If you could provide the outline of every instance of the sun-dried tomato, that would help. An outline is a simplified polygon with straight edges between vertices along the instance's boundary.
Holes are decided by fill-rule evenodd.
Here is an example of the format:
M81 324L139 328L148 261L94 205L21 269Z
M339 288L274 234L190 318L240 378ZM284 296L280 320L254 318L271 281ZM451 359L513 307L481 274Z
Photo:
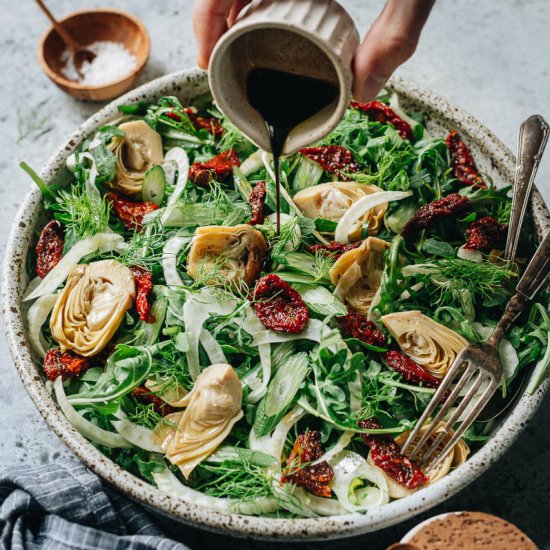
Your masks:
M453 170L453 176L464 184L469 186L473 186L477 188L488 188L483 180L469 149L454 129L447 135L446 144L450 154L451 165Z
M181 122L182 120L181 116L177 114L177 113L173 111L169 111L164 113L167 117L177 122Z
M241 165L236 150L232 148L221 153L209 160L204 162L195 162L191 167L189 171L189 178L192 182L201 187L208 188L211 181L215 180L219 182L226 181L232 174L233 167Z
M140 386L131 391L131 395L135 400L145 405L152 404L155 412L161 416L165 416L174 412L175 412L175 408L166 403L144 386Z
M388 476L409 489L415 489L425 484L429 479L421 470L418 465L405 456L401 454L401 449L398 443L388 434L361 434L361 438L370 448L370 457L373 463L384 471ZM358 421L359 427L366 430L375 429L381 429L384 427L374 418Z
M135 303L137 311L141 320L147 323L155 323L155 317L151 312L152 305L149 299L150 293L153 287L152 277L152 273L148 270L138 266L131 266L130 269L134 277L134 280L136 284L136 298Z
M184 108L185 111L191 121L196 130L205 129L211 134L218 138L222 136L224 132L224 128L215 117L203 117L196 114L193 110L189 108Z
M39 277L43 279L61 260L64 246L64 226L58 221L52 220L45 226L40 235L36 248L37 257L36 264L36 272Z
M385 357L387 365L393 370L401 374L405 380L411 383L420 385L431 388L436 388L440 385L440 380L434 376L424 367L418 364L410 358L398 351L394 350L391 350L386 353Z
M382 347L386 346L386 339L383 331L380 330L374 322L368 320L367 318L355 311L349 310L347 315L338 317L335 318L339 323L344 331L353 337L366 343L372 345Z
M381 102L375 101L364 103L353 101L351 103L351 107L363 111L372 119L383 124L390 124L395 127L398 132L403 139L411 140L413 136L411 126L397 115L389 106Z
M326 146L309 147L300 149L300 153L317 163L325 170L331 173L336 173L340 175L342 180L349 180L341 173L352 173L360 171L360 166L350 150L340 145L328 145Z
M131 201L118 194L113 192L106 193L106 198L111 201L114 211L126 228L139 231L142 229L142 225L143 217L159 208L155 203L146 201L140 202Z
M320 497L331 498L331 489L329 485L334 476L334 472L331 466L325 461L315 465L311 465L312 462L320 458L324 453L321 443L321 437L319 432L315 430L307 430L296 439L292 450L286 462L286 465L281 479L283 483L290 482L305 488L309 492Z
M251 218L249 222L250 225L262 224L265 218L264 207L267 192L266 187L266 181L259 181L254 187L248 199L248 201L251 206Z
M224 128L215 117L205 117L199 116L192 108L185 108L184 110L192 124L196 130L204 129L217 138L221 137L224 132ZM182 119L175 111L170 111L165 113L166 116L180 123Z
M46 376L49 380L54 380L61 375L63 380L78 376L88 369L91 365L89 358L83 357L70 350L66 350L63 354L58 347L48 350L44 359L42 368Z
M484 217L473 222L466 230L467 243L463 247L470 250L477 250L487 252L493 249L502 249L505 247L508 229L507 224L502 224L492 217Z
M459 215L467 212L472 209L472 204L469 199L456 193L452 193L445 197L422 206L417 211L404 227L401 234L407 240L411 240L415 238L421 230L431 227L436 223L446 218Z
M269 329L276 331L296 334L303 331L309 319L309 309L297 291L275 274L269 274L259 279L253 295L255 312L264 326Z
M326 257L332 257L335 261L343 254L348 251L359 247L363 241L359 241L347 244L341 243L337 241L332 241L326 244L320 244L306 245L306 251L314 256L318 253Z

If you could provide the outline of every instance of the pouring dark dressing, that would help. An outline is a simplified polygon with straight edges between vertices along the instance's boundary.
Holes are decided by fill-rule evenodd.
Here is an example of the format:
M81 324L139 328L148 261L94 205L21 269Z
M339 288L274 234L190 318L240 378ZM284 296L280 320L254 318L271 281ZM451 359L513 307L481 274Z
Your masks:
M269 133L273 157L276 189L276 219L277 235L280 231L280 156L289 133L297 126L334 101L338 95L338 85L334 83L323 80L266 68L255 68L249 74L247 80L247 90L249 102L262 116L265 122Z

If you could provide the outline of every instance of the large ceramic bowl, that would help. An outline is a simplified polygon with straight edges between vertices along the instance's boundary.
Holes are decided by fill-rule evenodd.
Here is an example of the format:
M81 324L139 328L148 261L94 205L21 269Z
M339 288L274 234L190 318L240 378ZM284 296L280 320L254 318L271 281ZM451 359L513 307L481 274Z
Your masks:
M440 503L463 488L484 472L511 446L539 405L550 385L550 380L546 380L534 395L524 395L506 417L488 442L463 465L438 482L406 498L389 503L364 515L356 514L310 519L283 519L261 518L216 512L162 492L122 469L104 456L69 424L47 391L30 351L24 320L24 309L21 298L28 279L25 269L26 258L38 222L43 214L41 196L38 188L32 187L25 197L14 222L7 247L2 284L2 294L6 331L13 359L29 395L48 424L81 461L114 487L158 513L183 523L241 536L269 539L318 539L339 538L377 530L403 521ZM456 128L470 145L482 171L490 175L497 184L512 183L514 172L514 157L499 140L471 116L438 96L405 80L394 79L391 86L399 95L406 109L420 111L426 114L428 130L435 135L445 135L449 128ZM178 95L185 105L208 90L205 73L192 70L169 75L148 83L105 107L81 126L55 154L42 171L42 177L49 182L65 182L70 177L65 167L65 159L82 140L117 116L117 105L140 100L155 100L164 95ZM549 214L539 194L535 192L532 203L536 231L540 234L550 227Z

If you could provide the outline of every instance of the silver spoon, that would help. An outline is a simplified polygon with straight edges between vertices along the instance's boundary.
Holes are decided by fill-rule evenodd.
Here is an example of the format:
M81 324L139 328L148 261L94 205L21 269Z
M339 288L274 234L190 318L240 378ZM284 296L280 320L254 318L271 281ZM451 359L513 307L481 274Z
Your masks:
M513 190L512 209L510 218L504 258L510 261L514 261L523 219L529 200L531 190L550 132L550 128L547 122L539 115L532 115L522 123L519 134L518 145L518 151L516 163L516 175Z

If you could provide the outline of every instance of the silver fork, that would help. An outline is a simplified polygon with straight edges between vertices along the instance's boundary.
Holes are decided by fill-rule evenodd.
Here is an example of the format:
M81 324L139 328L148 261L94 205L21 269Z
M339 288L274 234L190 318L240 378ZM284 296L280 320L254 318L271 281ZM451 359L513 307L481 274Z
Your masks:
M503 315L489 339L482 344L470 345L463 349L458 355L402 448L402 453L413 459L420 453L418 462L422 465L429 465L430 470L439 464L481 412L501 382L503 371L498 350L501 339L515 320L541 287L550 272L550 231L539 246L520 280L516 288L516 294L508 301ZM421 452L426 442L433 435L433 431L457 402L460 392L468 382L470 387L449 418L445 423L444 428L425 452ZM422 427L426 424L434 410L442 403L441 407L434 419L429 422L430 428L415 442ZM452 432L454 425L469 406L471 408L457 430ZM444 447L434 460L429 462L433 455L447 438ZM441 403L453 382L457 382L448 397ZM476 399L476 394L482 387L482 394ZM408 452L414 442L414 448Z

